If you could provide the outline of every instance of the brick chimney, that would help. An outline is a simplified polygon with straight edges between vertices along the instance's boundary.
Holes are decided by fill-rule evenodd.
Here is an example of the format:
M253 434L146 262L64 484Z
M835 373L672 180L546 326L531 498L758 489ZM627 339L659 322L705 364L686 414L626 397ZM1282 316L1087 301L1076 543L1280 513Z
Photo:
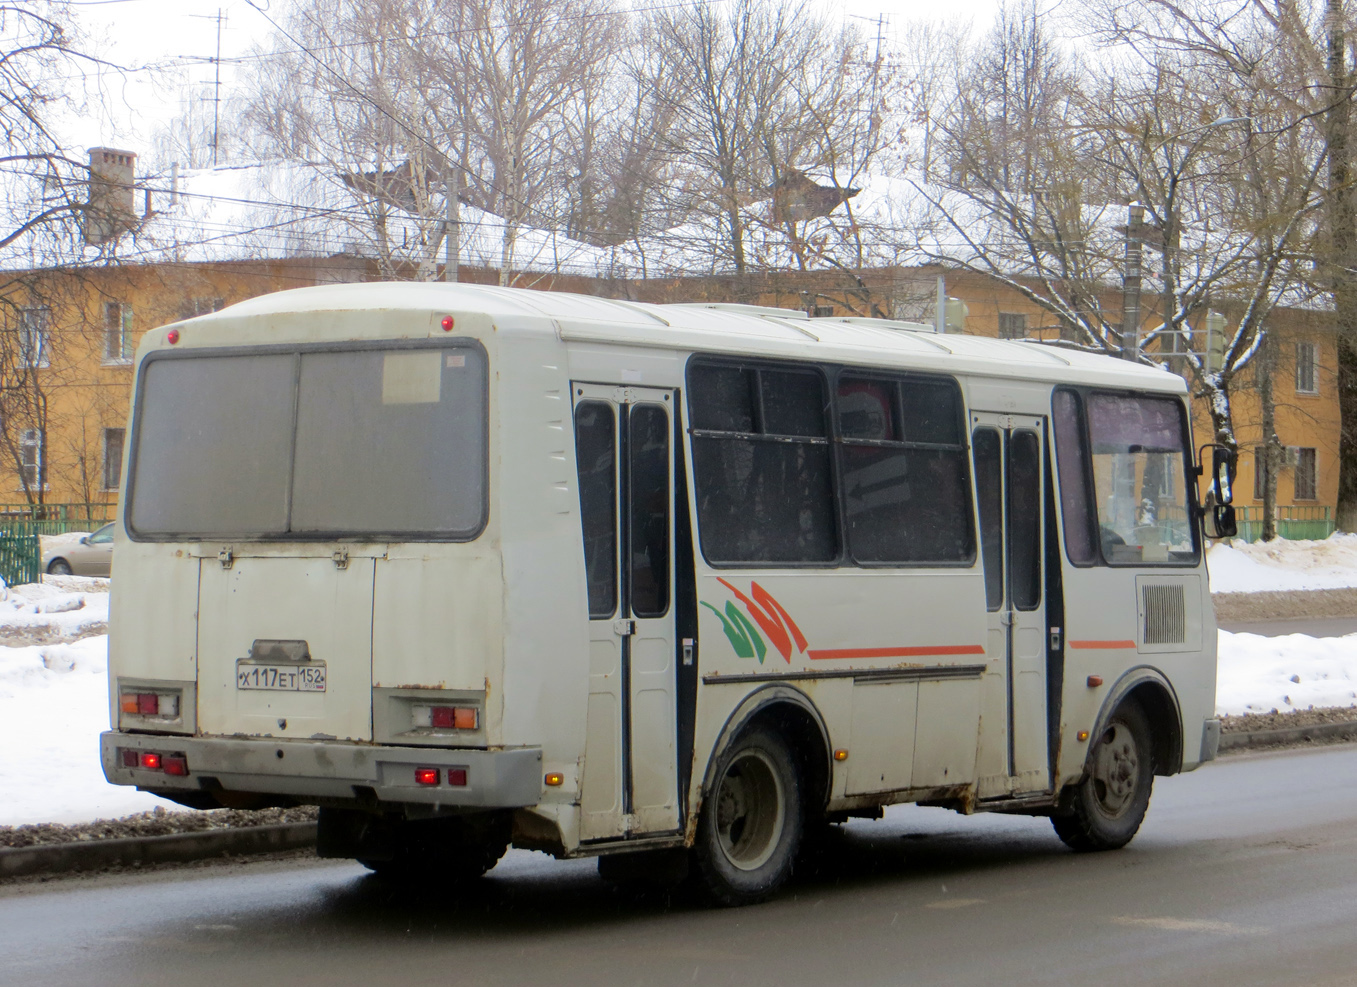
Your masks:
M136 224L134 197L134 172L137 155L130 151L101 147L89 149L89 197L85 215L84 232L86 243L97 246L116 239Z

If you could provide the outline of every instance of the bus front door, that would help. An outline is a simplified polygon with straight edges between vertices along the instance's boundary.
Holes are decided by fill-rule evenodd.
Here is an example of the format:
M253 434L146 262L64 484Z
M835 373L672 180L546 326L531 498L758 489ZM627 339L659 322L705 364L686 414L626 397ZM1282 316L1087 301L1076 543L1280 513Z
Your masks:
M981 733L977 772L980 798L1007 797L1051 791L1048 752L1045 601L1043 595L1045 420L1035 416L971 413L972 441L988 614L987 669L982 690Z
M674 392L658 389L575 383L572 392L589 608L590 658L584 765L581 782L581 841L678 831L679 819L676 713L676 644L673 596L674 573L673 436Z

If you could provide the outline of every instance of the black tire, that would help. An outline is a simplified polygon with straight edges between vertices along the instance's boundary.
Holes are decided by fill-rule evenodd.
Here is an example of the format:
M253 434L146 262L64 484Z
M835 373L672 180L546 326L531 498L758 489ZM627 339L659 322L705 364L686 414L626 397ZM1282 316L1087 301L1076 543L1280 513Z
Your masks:
M1136 834L1144 818L1150 799L1154 774L1153 752L1148 721L1140 707L1131 701L1117 707L1090 749L1085 776L1077 786L1069 814L1052 816L1053 826L1060 839L1075 851L1087 852L1117 849L1126 845Z
M63 558L55 558L49 564L46 570L48 574L59 575L71 575L73 571L68 561Z
M780 734L764 728L756 728L740 736L721 754L702 808L694 851L695 875L706 894L721 905L736 906L762 901L774 893L791 875L803 832L803 812L799 778L793 754Z

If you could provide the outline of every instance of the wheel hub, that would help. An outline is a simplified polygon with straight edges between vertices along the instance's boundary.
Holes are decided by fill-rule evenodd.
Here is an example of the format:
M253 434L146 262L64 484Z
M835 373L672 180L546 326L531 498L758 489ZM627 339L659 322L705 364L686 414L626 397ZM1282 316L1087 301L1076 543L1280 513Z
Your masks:
M1133 734L1124 724L1114 723L1108 727L1100 739L1093 766L1094 791L1100 808L1110 816L1120 816L1134 799L1139 780L1139 755Z

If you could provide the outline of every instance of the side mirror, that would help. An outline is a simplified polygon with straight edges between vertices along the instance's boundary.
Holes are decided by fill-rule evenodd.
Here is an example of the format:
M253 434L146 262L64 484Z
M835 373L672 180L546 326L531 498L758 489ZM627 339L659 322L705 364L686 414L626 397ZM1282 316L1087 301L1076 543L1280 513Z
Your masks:
M89 544L89 536L85 535L80 537L79 542L80 544L85 545Z
M1233 506L1228 504L1213 504L1206 508L1203 518L1204 535L1208 538L1215 539L1232 538L1237 536L1237 527L1235 510Z
M1225 446L1215 445L1212 449L1212 488L1216 505L1227 506L1232 503L1233 496L1232 489L1237 463L1237 452ZM1233 526L1233 512L1231 511L1231 523Z

